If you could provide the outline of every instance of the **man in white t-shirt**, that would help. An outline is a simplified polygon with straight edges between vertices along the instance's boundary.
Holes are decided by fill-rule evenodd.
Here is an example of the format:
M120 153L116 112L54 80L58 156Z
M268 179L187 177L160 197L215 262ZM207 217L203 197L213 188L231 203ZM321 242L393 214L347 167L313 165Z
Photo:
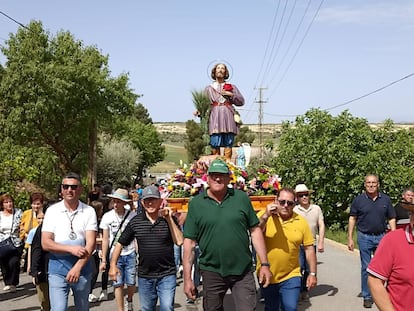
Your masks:
M317 205L311 204L310 199L310 194L314 191L309 189L304 183L296 185L295 189L296 199L299 204L294 207L294 212L304 217L307 221L309 225L315 241L315 254L316 252L316 247L318 252L324 252L324 242L325 230L324 217L321 208ZM309 267L307 264L303 246L301 246L300 253L300 260L302 275L301 299L305 301L309 300L308 292L306 286L306 280L309 273ZM319 239L316 243L316 236L317 232L319 235Z
M69 173L62 179L61 190L63 200L49 207L46 212L42 227L42 248L50 253L48 272L49 291L51 310L67 310L69 287L73 292L76 311L82 311L89 310L89 304L88 297L90 288L92 269L89 260L92 253L95 248L97 228L97 219L95 211L91 206L87 205L79 200L81 194L83 189L79 175L75 173Z
M136 214L133 210L125 208L127 204L133 203L129 196L128 190L120 188L113 194L107 196L112 198L113 209L104 214L99 227L103 230L102 247L102 261L99 269L102 271L108 268L107 261L112 255L113 248L122 232L128 223ZM117 262L117 267L121 271L113 285L115 289L115 297L118 310L123 311L124 309L124 284L127 284L127 293L128 311L133 310L132 303L133 295L136 288L136 245L134 240L128 245L123 247L119 258Z

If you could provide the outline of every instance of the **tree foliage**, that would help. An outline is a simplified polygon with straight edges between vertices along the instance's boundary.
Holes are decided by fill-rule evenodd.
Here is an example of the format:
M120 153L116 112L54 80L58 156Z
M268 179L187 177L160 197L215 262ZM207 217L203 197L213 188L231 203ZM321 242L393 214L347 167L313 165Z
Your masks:
M115 78L110 77L107 57L100 54L96 47L85 47L81 41L75 40L69 32L59 32L54 38L44 31L40 22L31 22L27 28L21 28L7 40L1 50L7 59L0 81L0 102L2 114L0 118L0 123L5 135L12 137L18 145L49 148L58 157L62 173L71 170L84 173L86 167L89 144L88 138L91 123L97 121L98 126L111 123L113 118L122 115L127 115L131 112L137 96L128 87L128 78L125 74Z
M187 138L185 142L185 147L187 151L188 159L189 162L200 158L203 153L205 149L205 145L204 141L202 137L203 135L203 131L201 127L193 120L188 120L186 123L186 130Z
M251 145L252 145L255 139L255 134L250 130L248 126L241 126L240 129L239 133L236 137L235 140L235 144L236 146L238 142L244 143L248 143Z
M102 151L100 156L98 159L98 180L99 184L110 183L118 186L125 182L132 182L137 167L140 162L141 154L137 149L133 147L131 143L124 141L118 141L114 140L104 144L102 147Z
M278 150L278 155L273 160L273 165L281 176L283 185L293 187L298 180L303 180L311 188L315 190L314 199L323 209L327 223L334 226L345 227L348 215L346 211L355 196L363 190L363 181L366 174L373 173L380 176L382 191L387 192L395 201L399 198L404 187L414 184L414 161L412 155L414 151L414 141L413 130L396 129L391 121L387 121L383 126L378 129L371 128L365 119L354 117L346 111L334 118L326 112L316 109L312 109L302 116L297 117L294 123L283 123Z

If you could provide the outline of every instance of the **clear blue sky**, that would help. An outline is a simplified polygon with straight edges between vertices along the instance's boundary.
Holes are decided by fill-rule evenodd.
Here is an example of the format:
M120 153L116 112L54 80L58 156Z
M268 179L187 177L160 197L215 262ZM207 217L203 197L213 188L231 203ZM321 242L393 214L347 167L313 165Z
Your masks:
M131 88L143 96L139 101L147 108L154 122L183 121L193 118L192 90L201 90L209 83L208 68L215 60L222 59L231 64L233 71L230 82L236 84L247 101L241 113L244 123L258 123L258 88L263 86L263 123L278 123L284 120L295 120L291 116L302 114L311 108L325 109L346 103L414 73L414 2L410 0L324 0L289 0L253 0L204 1L188 0L58 1L1 0L0 10L23 24L27 24L32 20L40 20L47 31L54 35L61 30L69 31L86 45L94 45L104 54L109 56L109 64L113 77L125 71L129 73ZM347 108L354 116L366 118L371 122L380 122L388 118L398 122L414 122L414 75L383 90L344 106L329 110L334 116ZM0 45L10 34L16 32L18 25L0 14ZM0 55L0 61L4 63L4 56Z

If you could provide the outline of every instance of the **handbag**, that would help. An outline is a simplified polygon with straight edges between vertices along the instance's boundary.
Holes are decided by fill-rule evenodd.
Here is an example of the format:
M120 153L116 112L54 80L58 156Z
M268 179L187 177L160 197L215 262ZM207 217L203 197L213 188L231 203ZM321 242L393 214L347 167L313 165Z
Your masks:
M10 257L17 251L17 249L14 245L12 240L11 237L8 237L8 238L0 242L0 257L1 259L5 258Z
M11 257L18 249L13 243L11 236L0 242L0 259ZM13 232L14 218L14 211L13 209L12 224L11 232Z

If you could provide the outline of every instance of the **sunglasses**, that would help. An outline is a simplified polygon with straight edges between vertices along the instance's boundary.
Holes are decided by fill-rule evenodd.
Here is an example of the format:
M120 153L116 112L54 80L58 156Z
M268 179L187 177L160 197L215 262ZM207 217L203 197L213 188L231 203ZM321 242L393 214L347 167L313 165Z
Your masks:
M298 197L309 197L309 193L304 193L302 194L298 194Z
M62 187L64 190L68 190L70 188L73 190L77 190L77 189L79 185L72 185L66 184L62 184Z
M284 200L278 200L278 201L281 206L285 206L287 204L288 207L291 207L295 205L295 202L294 201Z

